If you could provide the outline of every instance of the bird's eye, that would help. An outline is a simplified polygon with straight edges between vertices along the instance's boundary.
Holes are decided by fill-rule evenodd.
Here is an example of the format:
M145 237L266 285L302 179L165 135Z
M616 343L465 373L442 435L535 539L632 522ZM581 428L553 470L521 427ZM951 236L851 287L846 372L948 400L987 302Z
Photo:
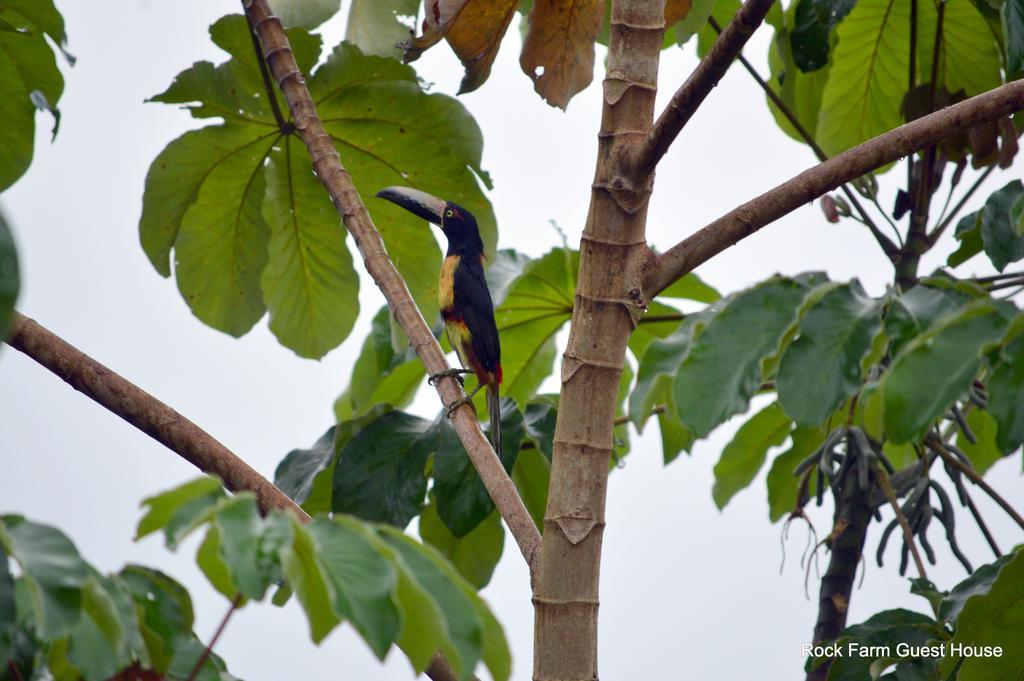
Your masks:
M447 209L445 212L445 216L448 217L453 217L455 212L451 209Z

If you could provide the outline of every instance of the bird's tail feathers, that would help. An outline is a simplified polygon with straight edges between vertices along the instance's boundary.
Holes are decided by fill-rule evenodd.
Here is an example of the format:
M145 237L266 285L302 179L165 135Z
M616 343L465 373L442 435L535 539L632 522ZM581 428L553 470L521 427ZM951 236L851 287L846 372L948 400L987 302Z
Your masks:
M497 385L491 384L487 386L488 410L491 428L491 436L492 444L496 453L500 460L502 455L501 432L501 409L499 393Z

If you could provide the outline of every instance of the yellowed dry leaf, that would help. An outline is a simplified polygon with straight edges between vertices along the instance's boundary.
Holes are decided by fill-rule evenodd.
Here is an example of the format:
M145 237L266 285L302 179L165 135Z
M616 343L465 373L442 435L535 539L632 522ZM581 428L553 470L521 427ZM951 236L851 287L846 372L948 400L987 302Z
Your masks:
M692 0L666 0L665 8L664 12L666 29L685 18L692 6Z
M441 40L450 29L464 8L470 0L424 0L424 15L421 35L411 38L404 46L406 62L414 61L426 50Z
M460 94L475 90L487 79L504 35L515 13L518 0L469 0L460 13L457 20L447 32L446 38L453 50L463 63L465 74L460 87Z
M535 89L549 104L565 109L570 99L592 82L595 57L594 43L603 23L606 3L602 0L535 0L529 18L529 30L520 59L521 69L534 80Z

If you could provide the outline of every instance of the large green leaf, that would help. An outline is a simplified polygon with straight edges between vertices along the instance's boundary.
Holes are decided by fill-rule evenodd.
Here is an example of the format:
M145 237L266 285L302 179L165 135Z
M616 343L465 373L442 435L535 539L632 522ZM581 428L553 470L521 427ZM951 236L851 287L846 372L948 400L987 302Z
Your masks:
M687 299L707 303L712 303L721 299L721 295L716 289L705 282L699 276L691 272L678 279L663 290L657 296L662 297Z
M20 287L20 278L17 254L13 239L3 215L0 213L0 339L6 339L11 318Z
M799 336L783 354L777 378L778 400L798 425L815 426L821 423L844 401L853 395L862 385L862 363L882 325L882 303L866 295L857 281L829 291L807 311L800 324Z
M383 539L398 553L403 563L421 586L432 595L436 603L440 606L447 629L449 643L441 648L456 674L456 678L467 679L482 656L485 643L485 629L474 603L476 596L460 576L434 552L422 548L410 539L392 529L386 527L381 529Z
M364 53L395 58L400 58L402 53L399 44L409 39L411 31L410 27L398 20L398 16L411 17L415 22L420 0L352 0L346 26L346 40L360 48Z
M71 541L57 529L29 521L20 516L6 515L0 517L0 545L8 556L19 564L28 590L29 602L36 625L37 635L48 642L69 633L78 622L82 599L81 590L88 577L88 568Z
M802 72L811 72L821 68L827 63L830 49L829 39L832 30L854 7L856 0L798 0L795 4L795 18L790 41L795 64Z
M183 586L162 572L136 565L129 565L119 573L116 580L129 594L138 612L139 626L150 664L157 672L164 672L169 668L175 655L176 646L183 632L190 632L194 621L194 614L191 599Z
M324 568L332 596L332 605L335 613L351 622L378 657L382 660L391 644L398 636L401 624L399 613L391 597L396 584L396 575L388 560L380 554L362 526L351 518L339 517L332 520L317 518L308 528L316 544L318 557Z
M296 26L308 29L315 28L336 14L340 8L341 0L269 0L274 13L279 17L285 26Z
M823 93L816 140L828 155L834 155L900 125L904 121L901 110L909 65L909 3L899 0L860 0L836 30L838 44L834 52L829 77Z
M480 188L479 181L490 182L480 168L483 138L474 120L460 103L446 95L424 93L412 69L389 59L363 55L355 46L342 42L308 82L322 120L356 185L369 193L389 185L411 186L466 207L476 218L487 253L493 254L496 241L496 225L491 207ZM395 265L403 275L425 318L431 323L438 314L437 283L442 256L428 223L389 202L372 198L367 204Z
M37 105L33 101L33 92L37 94L56 115L56 107L63 91L64 83L53 52L41 31L53 31L58 44L64 42L63 23L50 0L38 0L38 4L21 0L12 1L4 0L0 5L0 20L11 28L7 30L0 30L0 81L3 85L3 95L0 99L0 118L5 122L0 128L0 193L8 188L26 171L32 160L35 136L35 117Z
M1006 64L1009 77L1018 77L1024 70L1024 0L1005 0L1002 5L1002 21L1006 53Z
M721 311L711 319L706 328L697 339L676 375L674 385L674 397L680 420L698 437L703 437L728 418L745 410L761 379L761 361L776 353L787 330L796 317L799 306L807 291L807 282L783 277L774 277L730 299Z
M785 515L794 511L798 500L799 481L794 471L798 464L815 451L824 439L825 433L822 428L801 426L794 429L791 434L791 446L775 458L766 478L770 521L775 522Z
M502 527L500 517L496 511L461 538L455 537L445 525L438 514L436 504L431 504L424 508L419 521L419 533L424 542L434 546L477 590L485 587L489 582L503 551L505 533Z
M494 503L463 447L454 429L446 420L441 423L434 468L434 491L438 515L456 538L463 538L488 517L494 509ZM502 463L506 471L511 474L525 431L523 415L512 399L503 398L501 402L502 408Z
M525 266L521 275L511 283L504 301L496 310L496 319L502 346L502 366L504 377L502 393L524 405L533 396L543 380L550 374L557 350L554 341L554 336L571 317L578 265L578 252L563 248L557 248Z
M671 391L673 379L681 364L687 357L695 339L713 315L713 309L689 316L682 322L674 333L665 338L656 340L649 344L639 359L636 384L629 397L629 414L631 422L641 431L659 399L666 399Z
M777 28L769 48L768 61L770 72L769 85L811 137L816 134L823 92L829 76L830 66L826 61L825 66L807 74L797 66L792 49L792 31L795 20L795 12L799 4L794 2L790 4L784 16L785 25ZM766 96L769 108L777 124L789 136L802 143L807 143L804 138L771 99Z
M939 605L939 616L944 620L951 623L955 623L967 602L974 597L988 594L997 578L1002 567L1016 556L1016 552L1002 556L992 563L981 566L965 579L944 595Z
M838 643L842 651L854 650L853 654L838 656L833 660L828 679L838 681L860 681L877 678L881 670L878 665L888 666L900 658L894 654L898 644L903 643L912 646L923 646L932 641L941 631L931 617L903 609L882 611L861 624L849 627L843 631ZM905 679L938 679L935 658L926 658L923 662L926 669L915 674L918 661L910 659L900 661L892 678Z
M359 281L345 242L346 233L340 225L329 197L310 170L309 164L291 147L300 143L287 136L279 149L271 153L267 170L267 189L262 211L271 231L268 261L261 278L263 293L270 316L269 326L283 345L292 348L301 357L319 358L338 345L349 335L359 312L358 295Z
M970 297L958 291L930 286L926 283L922 283L908 291L897 296L891 302L885 321L885 331L891 340L891 351L894 356L908 343L930 328L937 320L970 302Z
M967 600L956 621L956 632L951 644L960 644L968 646L1001 646L1003 654L998 657L965 657L957 678L961 681L991 681L1020 678L1024 673L1024 656L1012 653L1020 640L1020 632L1024 626L1024 552L1017 551L1015 556L1003 565L987 593L977 595Z
M265 163L279 136L260 131L259 136L243 147L233 149L231 155L205 173L194 200L183 213L174 244L176 259L176 276L179 290L195 315L206 324L237 337L246 334L265 313L260 277L268 261L267 250L271 232L262 215L262 206L266 186ZM207 149L199 149L200 153L207 154ZM249 128L250 135L258 131Z
M335 402L334 409L338 422L346 421L363 415L375 405L385 403L400 409L410 403L425 377L425 368L411 347L400 353L396 353L392 343L391 313L386 306L381 308L372 320L371 330L363 344L360 354L354 365L349 386Z
M426 492L425 464L430 451L424 447L424 437L431 423L426 420L397 411L383 413L344 443L339 443L340 450L333 474L331 510L337 513L351 513L367 520L390 523L399 527L405 527L413 517L420 512Z
M982 475L1004 455L997 442L997 434L998 424L989 412L976 409L967 414L966 420L977 442L972 442L959 430L957 434L957 446L967 455L978 474Z
M311 164L290 123L279 124L268 100L245 17L231 15L211 26L211 38L232 57L218 66L202 61L181 73L154 101L188 104L193 117L222 117L228 124L191 131L168 146L154 162L147 178L140 232L144 249L160 274L169 275L169 255L174 249L178 284L193 312L207 324L237 336L246 333L269 308L271 329L283 344L305 357L321 357L347 337L358 311L357 280L335 210L315 179ZM497 237L494 217L477 181L490 182L479 166L482 143L478 127L463 107L448 96L425 94L411 69L391 60L365 56L355 47L343 43L308 80L322 119L357 186L369 191L391 184L412 185L458 202L476 214L486 244L492 250ZM434 236L420 219L386 202L372 201L370 207L393 258L428 321L437 315L437 278L441 256ZM287 31L300 68L308 73L319 59L320 39L298 28ZM279 93L279 109L288 113Z
M81 674L86 681L106 681L131 663L129 652L123 644L124 633L114 601L97 579L90 579L82 590L82 614L69 638L68 660Z
M988 381L989 403L989 411L998 423L997 442L1002 454L1010 454L1024 443L1024 365L1024 336L1020 336L1003 348L1001 354L1001 361L994 369Z
M968 98L995 88L1002 84L1002 58L998 41L985 19L973 3L955 0L945 2L936 86L952 93L963 91ZM936 2L926 1L918 4L917 62L919 83L930 83L936 34L937 16Z
M715 481L713 488L713 497L717 507L721 510L735 494L750 484L763 464L769 449L782 444L790 432L793 423L778 403L773 403L756 414L740 427L731 442L726 445L718 462L714 467Z
M1024 258L1024 236L1017 233L1016 226L1011 219L1011 209L1015 202L1024 195L1024 184L1019 180L1013 180L989 196L981 215L981 235L985 251L996 268L1000 272L1009 264Z
M982 354L991 343L999 339L1007 326L1008 309L1004 305L988 300L979 300L939 320L932 328L916 337L905 346L883 378L885 427L888 437L897 443L915 440L927 431L935 419L943 415L967 388L978 370Z
M947 264L952 267L956 267L982 251L984 247L981 235L981 220L983 209L963 216L957 223L954 234L960 245L957 250L950 254L947 259Z
M268 587L280 579L278 552L292 541L290 524L282 514L272 514L263 519L253 496L246 494L234 497L217 511L215 521L219 536L219 553L229 571L232 580L242 595L255 600L262 599Z
M144 499L141 505L148 510L137 526L135 540L140 539L158 530L167 529L168 542L174 543L175 532L173 530L175 524L181 524L182 510L195 508L204 510L226 496L221 483L216 478L207 476L195 479L162 493ZM195 513L191 511L187 511L191 515Z
M311 636L314 643L319 643L340 621L340 617L333 611L332 590L327 573L319 557L316 542L309 529L292 518L293 542L280 550L280 559L282 568L289 585L296 595L305 612L309 623Z
M281 461L275 470L274 484L297 503L304 504L311 494L316 477L329 466L333 467L335 456L335 437L336 427L332 425L310 448L291 450Z

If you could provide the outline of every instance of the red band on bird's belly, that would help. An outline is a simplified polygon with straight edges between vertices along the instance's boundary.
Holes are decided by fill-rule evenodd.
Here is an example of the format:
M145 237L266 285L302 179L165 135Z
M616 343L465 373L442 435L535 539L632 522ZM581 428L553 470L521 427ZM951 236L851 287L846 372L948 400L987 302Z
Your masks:
M495 374L497 384L501 384L503 379L502 366L499 364L496 369Z

